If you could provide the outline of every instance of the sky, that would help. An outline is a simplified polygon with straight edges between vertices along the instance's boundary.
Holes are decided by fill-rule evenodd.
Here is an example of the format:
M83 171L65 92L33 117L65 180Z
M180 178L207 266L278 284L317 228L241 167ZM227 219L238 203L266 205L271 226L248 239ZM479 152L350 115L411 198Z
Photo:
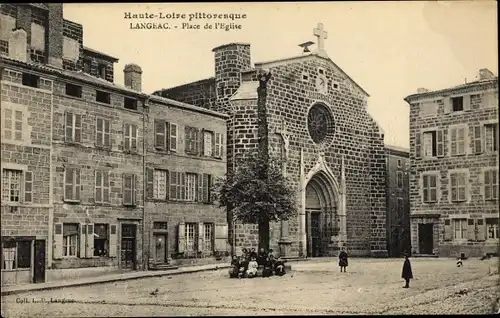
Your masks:
M237 3L160 3L64 4L64 18L83 25L84 45L118 58L119 62L115 66L115 83L123 85L123 68L127 63L139 64L143 71L143 91L147 93L211 77L214 73L214 57L211 50L220 45L233 42L251 43L252 63L300 55L302 51L298 44L308 41L318 42L312 31L320 21L328 33L324 48L331 59L370 94L368 111L385 131L385 144L409 148L409 106L403 99L421 87L436 90L473 81L481 68L487 68L498 75L497 1L477 0L448 2L436 1L381 2ZM201 29L182 29L182 19L125 19L125 13L177 14L216 13L246 14L246 19L233 20L195 19L190 24L199 24ZM168 30L145 30L131 29L129 24L139 22L167 23L179 26ZM205 24L215 22L240 24L242 28L226 31L204 29Z

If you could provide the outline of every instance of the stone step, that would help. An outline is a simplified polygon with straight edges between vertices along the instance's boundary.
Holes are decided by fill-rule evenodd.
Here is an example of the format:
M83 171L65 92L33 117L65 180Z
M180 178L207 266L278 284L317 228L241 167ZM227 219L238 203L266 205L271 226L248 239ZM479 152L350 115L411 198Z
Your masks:
M440 257L438 255L430 254L414 254L410 257L417 258L436 258Z
M282 259L286 262L296 262L303 261L307 261L310 259L298 257L282 257Z
M163 264L159 265L154 265L154 266L149 268L149 269L154 271L155 270L174 270L179 268L179 266L170 265L166 264Z

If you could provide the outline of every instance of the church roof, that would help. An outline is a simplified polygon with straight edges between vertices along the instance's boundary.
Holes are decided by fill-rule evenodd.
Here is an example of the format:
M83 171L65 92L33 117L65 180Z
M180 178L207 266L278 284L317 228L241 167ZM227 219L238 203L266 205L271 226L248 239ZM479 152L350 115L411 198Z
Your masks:
M240 86L235 94L230 97L230 101L239 100L257 99L258 98L257 89L259 85L259 81L244 81Z
M313 52L309 54L295 56L279 59L268 61L263 62L255 63L255 67L257 68L270 67L274 66L283 65L296 62L301 60L305 60L313 58L319 58L324 59L331 63L337 69L349 80L368 97L371 96L367 92L334 62L329 58Z

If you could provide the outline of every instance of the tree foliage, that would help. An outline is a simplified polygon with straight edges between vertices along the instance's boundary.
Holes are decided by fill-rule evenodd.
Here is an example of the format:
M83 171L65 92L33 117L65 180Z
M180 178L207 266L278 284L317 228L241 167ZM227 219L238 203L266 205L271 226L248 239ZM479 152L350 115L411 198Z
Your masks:
M235 171L234 175L226 175L225 177L217 179L214 186L214 194L220 207L233 207L233 212L236 219L246 223L258 223L262 221L271 221L286 220L296 212L296 199L295 192L288 179L284 177L281 169L282 163L279 159L273 158L263 158L256 153L249 153L238 165ZM266 177L262 179L262 173L263 167L266 167Z

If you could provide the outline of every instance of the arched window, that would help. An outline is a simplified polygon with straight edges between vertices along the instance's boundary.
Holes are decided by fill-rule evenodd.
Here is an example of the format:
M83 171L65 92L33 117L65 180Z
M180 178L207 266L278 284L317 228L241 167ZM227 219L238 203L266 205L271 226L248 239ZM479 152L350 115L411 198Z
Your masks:
M324 105L319 103L312 106L309 111L307 120L308 130L312 140L317 144L321 144L326 142L333 137L334 129L334 120L330 110Z

